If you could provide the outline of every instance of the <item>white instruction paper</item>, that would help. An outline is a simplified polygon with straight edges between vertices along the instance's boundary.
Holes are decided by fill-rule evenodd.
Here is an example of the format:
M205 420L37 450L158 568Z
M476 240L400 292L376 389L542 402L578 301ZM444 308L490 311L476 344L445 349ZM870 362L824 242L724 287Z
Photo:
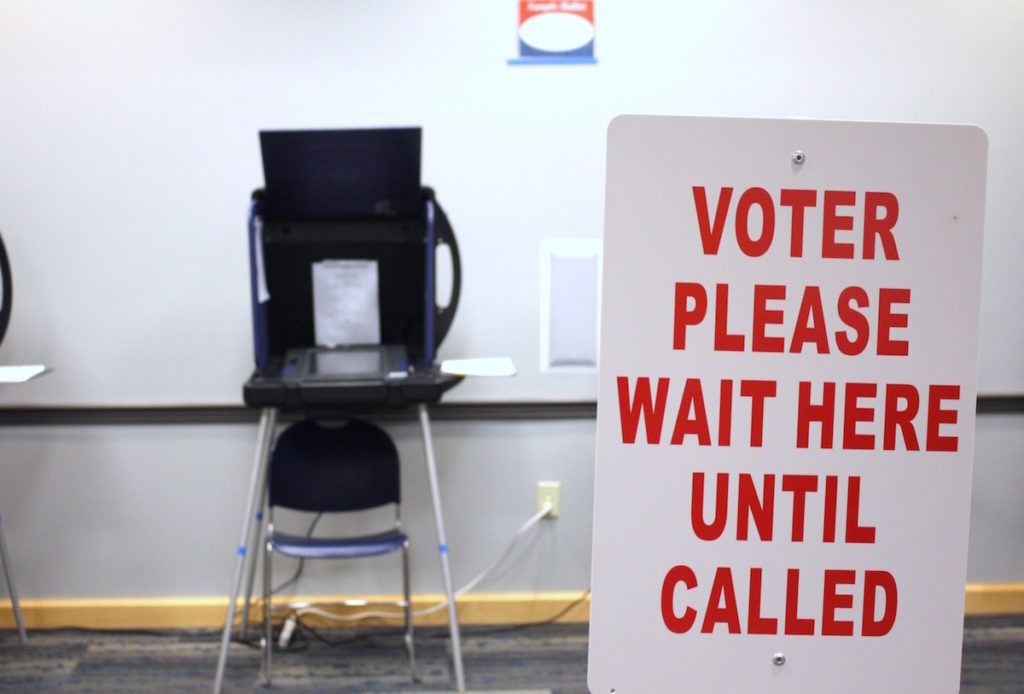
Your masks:
M378 265L376 260L325 260L312 264L313 299L315 340L318 346L333 347L343 345L380 343L380 320L378 282Z

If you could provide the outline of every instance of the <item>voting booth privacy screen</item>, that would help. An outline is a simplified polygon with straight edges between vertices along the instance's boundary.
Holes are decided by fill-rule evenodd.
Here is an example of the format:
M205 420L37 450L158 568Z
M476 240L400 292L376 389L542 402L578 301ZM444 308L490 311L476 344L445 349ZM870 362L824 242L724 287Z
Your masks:
M436 349L451 327L460 294L460 260L454 233L432 189L420 186L420 128L387 128L383 129L271 131L260 132L266 188L254 191L249 220L251 284L256 371L243 388L243 399L249 406L332 406L387 402L434 401L459 381L455 376L440 375L434 367ZM437 302L435 265L439 246L447 246L453 269L451 294L444 306Z
M956 692L959 683L974 435L981 261L987 144L983 131L969 126L624 116L609 127L600 380L599 389L589 682L592 692L765 691L784 692Z

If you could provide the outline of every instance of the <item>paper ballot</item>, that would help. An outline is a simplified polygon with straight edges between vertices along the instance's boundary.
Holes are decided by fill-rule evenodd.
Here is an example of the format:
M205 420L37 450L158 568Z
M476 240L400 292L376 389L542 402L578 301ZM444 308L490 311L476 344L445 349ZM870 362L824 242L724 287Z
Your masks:
M28 365L24 366L0 366L0 383L22 383L27 381L44 372L47 368L43 365Z
M315 342L319 346L334 347L342 345L380 344L380 320L378 278L378 265L376 260L325 260L312 264L313 301Z
M494 358L482 358L448 359L441 362L441 372L448 374L464 376L499 377L512 376L516 374L516 368L512 360L507 357L498 357Z

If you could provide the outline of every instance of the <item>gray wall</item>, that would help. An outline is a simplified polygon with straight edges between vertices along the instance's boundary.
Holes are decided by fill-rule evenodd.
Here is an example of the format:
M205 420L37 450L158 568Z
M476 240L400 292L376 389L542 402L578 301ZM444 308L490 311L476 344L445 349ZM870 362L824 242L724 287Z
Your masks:
M593 374L554 375L539 369L539 244L545 237L601 237L606 123L620 112L978 123L988 131L990 146L981 330L980 391L987 394L1024 393L1024 325L1021 321L1024 197L1019 194L1020 164L1024 157L1023 7L1013 0L879 3L611 2L597 3L597 66L526 68L505 65L515 54L516 3L509 0L252 2L0 2L0 226L14 265L16 308L0 363L48 363L55 372L25 386L0 390L0 406L63 405L237 404L252 362L243 215L248 193L262 183L256 133L260 128L424 126L424 181L435 187L459 237L465 268L462 305L441 357L512 355L521 371L515 379L466 382L449 399L473 402L587 400L597 393ZM0 426L0 508L24 597L226 594L256 434L251 425ZM438 422L435 433L457 585L488 563L535 506L537 480L562 481L562 517L541 527L510 567L482 590L583 589L589 581L593 421ZM1016 499L1024 481L1024 414L979 417L968 579L987 582L1024 581L1024 510ZM413 424L390 424L406 460L407 524L414 530L416 591L441 590L417 430ZM342 588L313 571L308 591L360 593L389 589L374 569L354 569Z
M37 427L0 427L3 449L0 507L20 593L27 597L226 595L229 591L256 439L255 425L156 425ZM593 485L594 421L438 422L432 426L455 584L462 586L496 558L521 524L536 512L538 479L561 481L561 517L536 527L483 590L571 590L588 586ZM403 459L403 520L413 544L414 589L418 592L442 592L436 540L418 423L389 423ZM305 573L300 593L373 593L399 590L396 566L385 559L329 567L330 581L315 563ZM282 558L278 576L289 575Z
M92 597L226 595L229 591L256 434L255 425L165 425L0 427L3 453L0 506L18 586L24 597ZM583 420L434 423L435 443L456 588L468 581L498 556L507 541L536 508L536 481L549 478L562 482L561 517L540 523L494 577L480 586L479 591L583 590L589 583L595 422ZM1024 581L1024 518L1018 496L1024 485L1024 415L980 415L978 424L968 581L994 583ZM406 498L403 519L412 536L415 591L441 593L442 587L418 427L415 423L388 424L403 457ZM396 574L383 563L309 568L298 591L303 593L356 594L397 591ZM279 578L289 573L282 559Z

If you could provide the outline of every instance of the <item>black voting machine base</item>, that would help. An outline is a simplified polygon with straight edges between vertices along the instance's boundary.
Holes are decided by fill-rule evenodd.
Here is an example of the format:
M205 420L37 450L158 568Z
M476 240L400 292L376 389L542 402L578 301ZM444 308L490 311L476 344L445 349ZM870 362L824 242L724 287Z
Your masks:
M449 221L428 187L423 189L423 201L432 204L437 244L442 243L451 249L453 272L452 299L447 307L434 307L436 315L427 317L424 296L428 266L432 261L432 249L428 247L426 215L403 217L300 219L276 219L271 217L262 219L262 249L269 300L265 301L266 341L268 356L265 365L257 370L243 387L243 398L249 406L293 409L379 406L438 401L444 392L458 383L461 378L441 373L428 359L427 333L433 325L433 347L437 348L452 324L460 289L460 264L456 242ZM314 345L313 304L311 270L313 263L336 258L374 260L378 263L381 343L405 345L411 368L404 378L380 378L340 383L327 380L297 380L285 374L287 350ZM263 191L253 193L258 210Z

